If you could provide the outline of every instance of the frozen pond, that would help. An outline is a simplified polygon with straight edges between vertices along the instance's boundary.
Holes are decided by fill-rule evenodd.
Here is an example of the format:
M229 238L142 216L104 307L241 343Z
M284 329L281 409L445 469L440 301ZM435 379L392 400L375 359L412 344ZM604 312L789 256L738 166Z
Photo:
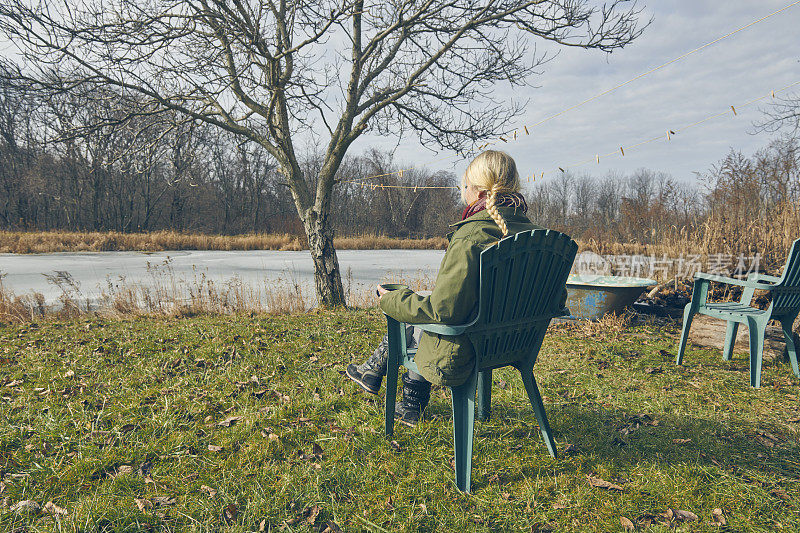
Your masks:
M56 301L65 289L90 301L97 301L102 294L113 291L114 287L137 285L176 284L183 287L195 287L210 280L217 284L238 283L262 288L275 284L299 284L306 295L313 296L313 265L308 251L177 251L152 253L130 252L62 253L30 255L0 254L0 273L4 287L18 295L36 292L43 294L48 304ZM377 282L434 278L444 253L442 250L342 250L337 252L345 288L353 292L370 290Z

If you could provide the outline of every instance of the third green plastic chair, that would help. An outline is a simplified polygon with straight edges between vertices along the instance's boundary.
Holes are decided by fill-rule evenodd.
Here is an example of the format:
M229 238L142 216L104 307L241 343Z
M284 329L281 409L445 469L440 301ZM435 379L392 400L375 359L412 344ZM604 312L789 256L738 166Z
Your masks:
M760 387L764 340L767 323L771 320L780 321L785 338L788 353L794 373L800 378L800 370L798 366L798 347L792 330L793 324L800 311L800 238L793 243L782 275L778 277L761 274L750 274L747 280L741 280L702 273L695 274L695 282L691 302L685 306L683 325L676 363L681 365L694 315L698 313L725 320L727 324L723 354L723 360L730 360L734 345L739 324L747 324L749 332L750 366L750 385L756 388ZM745 288L739 302L711 303L707 301L707 294L711 280ZM768 309L763 310L750 306L756 288L767 291L771 294L771 302Z

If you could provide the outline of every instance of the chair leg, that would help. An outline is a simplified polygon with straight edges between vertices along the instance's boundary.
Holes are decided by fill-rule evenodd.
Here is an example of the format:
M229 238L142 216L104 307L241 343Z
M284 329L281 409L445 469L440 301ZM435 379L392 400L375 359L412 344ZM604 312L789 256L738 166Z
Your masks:
M455 470L456 484L459 490L467 493L471 492L470 482L471 476L473 438L475 411L475 398L477 383L477 377L474 372L463 385L451 388L454 436Z
M681 336L676 362L677 365L681 365L688 337L689 332L695 312L692 309L692 304L690 303L686 305L684 311L683 326Z
M401 331L402 327L398 322L387 315L388 353L386 375L385 418L385 434L389 436L393 435L395 405L396 401L398 374L401 352L402 354Z
M478 373L477 394L477 418L481 421L489 421L491 414L491 398L492 376L492 370L485 370Z
M786 342L786 346L789 358L794 372L797 377L800 377L800 367L798 364L798 346L794 339L794 334L792 330L794 319L794 317L782 320L781 322Z
M728 321L726 329L725 340L723 351L723 359L727 361L731 360L733 350L736 339L739 323L735 321Z
M520 370L524 384L539 425L541 433L549 452L552 457L557 458L557 452L555 444L538 387L535 379L531 370Z
M752 318L748 318L749 339L750 349L750 376L751 386L755 388L760 388L763 349L766 325L766 322L762 323Z

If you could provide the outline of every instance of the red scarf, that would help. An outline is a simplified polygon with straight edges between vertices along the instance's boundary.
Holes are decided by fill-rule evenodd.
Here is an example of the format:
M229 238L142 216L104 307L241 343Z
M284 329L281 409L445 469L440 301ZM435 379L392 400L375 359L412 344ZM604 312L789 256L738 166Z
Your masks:
M528 208L527 204L522 194L518 193L499 193L496 197L495 205L498 207L513 207L522 211L522 213L526 213ZM466 207L463 211L461 220L464 220L486 209L486 198L482 191L483 196L479 197L476 201Z

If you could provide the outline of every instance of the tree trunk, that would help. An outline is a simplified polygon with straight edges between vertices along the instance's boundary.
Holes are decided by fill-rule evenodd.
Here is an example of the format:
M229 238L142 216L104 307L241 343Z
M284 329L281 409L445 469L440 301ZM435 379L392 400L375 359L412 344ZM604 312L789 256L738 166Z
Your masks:
M308 239L309 249L315 268L315 286L320 305L326 307L335 307L346 306L346 302L337 255L333 243L333 232L327 220L327 216L320 216L312 210L309 210L303 220L304 228Z

